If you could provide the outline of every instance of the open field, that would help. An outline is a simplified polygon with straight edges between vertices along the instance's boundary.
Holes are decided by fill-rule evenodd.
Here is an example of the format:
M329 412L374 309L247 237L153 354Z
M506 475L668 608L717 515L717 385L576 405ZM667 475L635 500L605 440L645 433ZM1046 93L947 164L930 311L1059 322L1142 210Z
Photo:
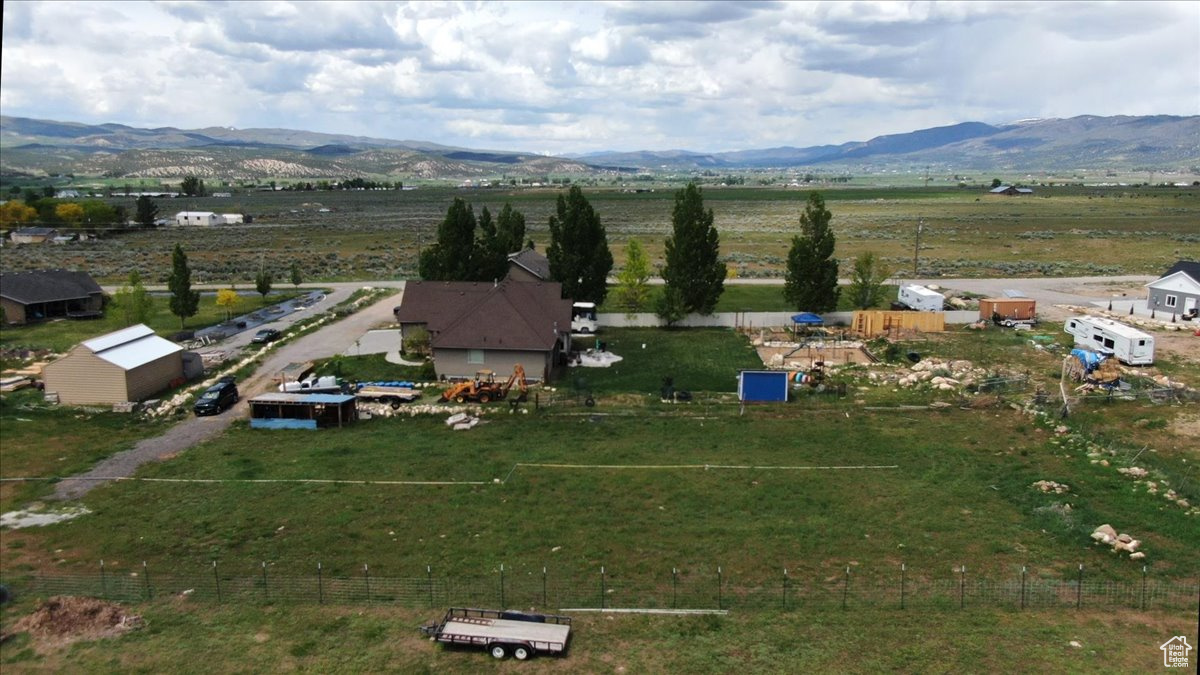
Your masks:
M214 606L173 598L130 606L127 611L141 615L146 627L119 638L61 644L19 636L0 645L0 664L9 672L264 672L268 671L454 673L505 672L677 672L700 673L805 671L824 672L877 672L884 670L935 672L1000 672L1019 667L1040 672L1148 672L1163 666L1159 645L1172 636L1194 634L1194 617L1159 613L1082 611L1028 612L985 610L919 612L879 611L761 614L733 614L726 617L576 616L569 654L563 659L542 656L526 663L496 662L482 650L443 649L426 641L415 628L436 618L439 611L372 608ZM8 617L24 609L24 604L5 613Z
M1034 197L998 197L976 188L832 188L823 191L838 240L837 255L846 270L859 252L873 251L896 272L911 276L917 223L924 222L917 276L1052 276L1160 272L1200 243L1200 188L1070 187L1038 187ZM553 189L473 190L430 188L410 191L245 193L235 197L162 200L159 206L164 215L183 209L244 212L254 217L254 224L127 233L111 238L56 247L15 247L5 250L3 271L61 266L85 268L102 280L118 282L138 268L149 283L162 283L169 270L169 254L175 242L182 243L192 263L196 283L250 282L258 268L258 255L230 255L231 251L259 253L278 279L285 278L293 260L299 263L306 281L376 278L414 278L418 251L435 240L436 230L453 198L467 198L478 213L485 206L495 214L506 200L527 216L527 234L543 252L549 241L547 221L559 192ZM708 187L703 195L721 234L721 251L734 277L780 277L809 189ZM623 264L626 241L638 238L656 265L662 263L662 242L669 233L673 190L636 193L598 188L584 192L606 226L617 267Z

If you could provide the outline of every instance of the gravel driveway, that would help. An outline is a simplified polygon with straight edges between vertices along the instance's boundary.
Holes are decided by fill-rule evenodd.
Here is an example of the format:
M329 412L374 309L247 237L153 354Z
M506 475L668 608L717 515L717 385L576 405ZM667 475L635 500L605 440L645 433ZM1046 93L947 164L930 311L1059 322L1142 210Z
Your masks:
M347 350L364 332L375 326L392 320L392 311L402 296L403 281L372 285L397 287L397 292L343 319L296 340L288 342L272 352L254 374L238 384L242 400L232 408L219 415L206 417L189 416L171 427L162 435L140 441L132 449L118 453L100 462L87 472L64 479L56 484L53 498L61 500L77 500L97 486L118 479L130 477L145 463L167 459L220 434L236 419L244 418L248 411L247 399L274 388L270 377L289 363L322 358ZM331 308L349 297L363 283L328 284L335 289L309 311L271 325L285 327L308 316ZM229 347L240 347L249 342L251 334L243 334L222 345Z

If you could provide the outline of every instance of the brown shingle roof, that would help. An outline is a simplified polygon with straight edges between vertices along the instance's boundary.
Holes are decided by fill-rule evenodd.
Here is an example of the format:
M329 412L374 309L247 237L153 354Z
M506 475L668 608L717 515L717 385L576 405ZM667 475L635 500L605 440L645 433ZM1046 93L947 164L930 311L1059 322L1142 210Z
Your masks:
M571 301L561 298L561 284L554 282L521 282L504 281L497 285L467 282L410 282L406 287L402 304L396 311L397 320L403 323L425 323L431 335L432 346L436 348L529 350L547 351L553 349L559 333L570 331Z
M537 252L533 249L526 248L518 252L508 254L509 263L517 265L526 270L531 274L544 281L550 281L551 275L548 259Z

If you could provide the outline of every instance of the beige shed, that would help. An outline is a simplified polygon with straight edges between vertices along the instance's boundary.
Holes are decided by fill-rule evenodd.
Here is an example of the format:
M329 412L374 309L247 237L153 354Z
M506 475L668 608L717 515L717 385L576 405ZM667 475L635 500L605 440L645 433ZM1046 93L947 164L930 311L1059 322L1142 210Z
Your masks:
M67 355L47 365L43 371L45 390L57 394L60 402L66 404L110 404L147 399L174 384L182 383L184 377L182 347L157 335L149 327L139 324L134 326L84 341L70 350Z

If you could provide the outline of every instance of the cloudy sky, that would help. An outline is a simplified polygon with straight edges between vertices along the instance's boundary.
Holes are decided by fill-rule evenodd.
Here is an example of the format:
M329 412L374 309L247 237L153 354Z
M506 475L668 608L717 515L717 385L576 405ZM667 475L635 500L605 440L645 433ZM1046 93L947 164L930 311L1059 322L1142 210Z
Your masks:
M26 2L4 1L0 110L7 115L93 123L116 122L138 127L275 127L556 154L636 149L713 151L838 143L966 121L1001 123L1027 118L1093 115L1200 114L1200 2L590 2L582 3L156 2Z

